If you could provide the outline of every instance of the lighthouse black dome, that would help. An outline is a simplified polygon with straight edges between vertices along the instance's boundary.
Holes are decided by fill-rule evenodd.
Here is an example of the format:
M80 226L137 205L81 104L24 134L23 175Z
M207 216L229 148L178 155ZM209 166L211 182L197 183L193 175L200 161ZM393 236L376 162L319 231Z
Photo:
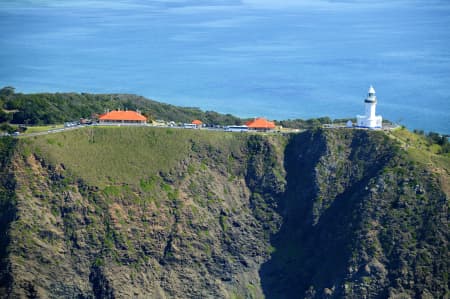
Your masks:
M374 86L370 86L369 90L368 91L368 95L366 99L365 98L365 103L375 103L377 102L375 94L376 93L374 88L372 87Z

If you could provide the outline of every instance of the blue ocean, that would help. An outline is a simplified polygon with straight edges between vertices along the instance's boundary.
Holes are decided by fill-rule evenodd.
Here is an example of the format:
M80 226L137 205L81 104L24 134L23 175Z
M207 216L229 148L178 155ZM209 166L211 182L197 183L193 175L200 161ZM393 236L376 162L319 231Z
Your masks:
M0 86L14 86L18 92L55 92L134 93L162 102L233 114L243 117L264 116L271 119L306 118L325 116L336 118L354 117L364 111L364 98L370 84L376 88L378 100L377 114L412 129L450 133L450 2L446 0L341 0L157 0L153 1L133 0L106 1L68 0L1 0L0 5Z

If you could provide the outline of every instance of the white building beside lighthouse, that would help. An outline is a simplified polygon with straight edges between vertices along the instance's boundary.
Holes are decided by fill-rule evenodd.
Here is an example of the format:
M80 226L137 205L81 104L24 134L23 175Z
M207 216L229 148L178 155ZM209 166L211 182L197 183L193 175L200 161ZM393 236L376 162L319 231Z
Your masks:
M382 116L377 116L375 113L377 101L374 88L371 85L368 91L368 95L364 102L365 102L365 115L357 115L357 127L368 128L374 129L375 128L381 128L382 126Z

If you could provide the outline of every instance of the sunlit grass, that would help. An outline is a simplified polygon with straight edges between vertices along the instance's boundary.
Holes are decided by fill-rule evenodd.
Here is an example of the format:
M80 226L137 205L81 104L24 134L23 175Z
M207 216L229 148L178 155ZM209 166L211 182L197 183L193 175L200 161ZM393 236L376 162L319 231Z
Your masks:
M189 155L194 152L203 156L207 157L210 152L218 151L222 154L227 154L242 147L246 138L247 134L227 134L220 132L194 130L142 127L88 127L75 130L47 135L32 137L28 144L52 163L61 164L66 168L93 185L102 186L112 185L117 182L136 185L142 180L162 172L169 172L183 160L189 160Z
M432 168L437 168L445 170L446 173L450 173L450 156L447 154L438 154L441 149L440 145L436 144L430 145L428 141L425 136L421 135L411 132L404 128L398 128L400 129L393 130L388 133L389 135L399 141L402 146L408 153L411 158L416 162L421 163L427 165Z

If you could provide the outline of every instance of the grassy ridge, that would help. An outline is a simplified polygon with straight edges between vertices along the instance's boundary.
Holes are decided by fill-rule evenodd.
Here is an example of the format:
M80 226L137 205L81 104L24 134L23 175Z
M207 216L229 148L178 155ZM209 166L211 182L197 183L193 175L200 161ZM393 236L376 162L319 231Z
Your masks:
M207 156L209 151L214 151L218 150L227 154L241 147L246 137L241 134L226 134L219 132L193 130L165 129L142 127L93 127L55 134L35 137L31 140L23 139L24 143L34 147L33 151L42 155L55 165L61 164L78 176L88 181L91 185L102 186L113 184L117 182L135 185L143 178L162 172L168 172L183 160L187 158L192 151L201 151L203 155Z
M411 132L406 129L402 128L390 131L387 134L397 140L403 147L407 152L413 161L430 166L434 168L440 168L444 170L449 174L450 168L450 153L443 152L443 148L441 145L434 143L430 143L425 136Z
M209 150L231 151L238 146L242 146L242 142L247 134L227 134L220 132L140 127L92 127L73 131L34 137L33 142L38 148L38 152L42 152L54 162L62 163L93 184L107 185L118 181L128 183L132 183L144 175L153 174L158 171L169 171L193 150L203 150L203 155L207 156ZM414 161L428 166L448 173L450 166L449 154L437 154L441 150L437 144L429 145L423 136L410 132L405 129L398 129L387 133L404 147L407 153ZM204 144L205 140L209 148L196 148L195 144Z
M450 197L450 153L446 152L443 146L435 143L431 143L424 135L411 132L406 129L402 128L401 129L393 130L387 133L391 137L395 139L403 148L410 159L416 163L424 166L437 176L443 191Z

